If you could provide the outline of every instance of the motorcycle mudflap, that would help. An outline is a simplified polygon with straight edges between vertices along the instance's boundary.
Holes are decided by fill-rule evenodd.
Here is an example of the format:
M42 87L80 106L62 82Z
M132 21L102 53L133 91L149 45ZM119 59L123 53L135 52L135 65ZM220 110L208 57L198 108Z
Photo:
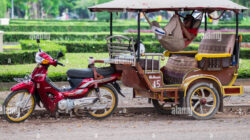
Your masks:
M146 84L143 80L139 78L138 74L134 68L132 67L125 67L127 68L123 69L122 73L122 77L121 79L124 85L128 87L131 87L138 90L147 90L146 88Z

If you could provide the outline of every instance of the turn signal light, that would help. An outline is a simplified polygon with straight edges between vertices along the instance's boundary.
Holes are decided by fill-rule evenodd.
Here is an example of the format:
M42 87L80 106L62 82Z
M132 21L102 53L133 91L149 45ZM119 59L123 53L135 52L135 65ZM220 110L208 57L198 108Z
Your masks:
M243 38L243 36L241 34L239 37L239 42L242 42Z
M49 64L49 60L45 59L44 59L41 64L45 65Z

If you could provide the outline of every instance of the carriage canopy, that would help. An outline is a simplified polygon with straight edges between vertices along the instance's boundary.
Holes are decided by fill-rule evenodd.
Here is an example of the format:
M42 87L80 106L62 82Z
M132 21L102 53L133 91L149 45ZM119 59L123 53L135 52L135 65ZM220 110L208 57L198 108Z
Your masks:
M100 12L104 11L113 12L136 12L140 10L142 12L154 12L162 10L170 11L191 10L198 10L202 11L207 10L205 11L224 10L233 10L237 12L240 10L245 10L249 9L245 7L233 2L229 0L114 0L109 2L97 5L94 6L89 8L90 11L95 12Z

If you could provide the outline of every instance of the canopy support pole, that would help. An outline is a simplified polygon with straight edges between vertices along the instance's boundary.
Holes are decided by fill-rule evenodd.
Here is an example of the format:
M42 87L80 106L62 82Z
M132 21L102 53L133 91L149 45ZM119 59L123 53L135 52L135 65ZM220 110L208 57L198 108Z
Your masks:
M137 61L140 60L140 17L141 19L140 14L140 10L138 10L138 22L137 20L138 24L138 29L137 33L138 31L137 40L137 46L138 44L137 49L137 54L138 58L137 56Z
M110 13L110 36L114 35L113 34L113 15L111 11ZM112 42L112 37L110 40L111 44Z
M239 33L238 27L239 29L239 15L240 14L236 13L236 44L235 42L236 46L235 45L236 52L235 50L236 55L235 53L236 61L235 59L237 67L239 66L239 55L240 51L239 40L239 35L238 31Z
M205 33L207 30L207 12L205 12Z

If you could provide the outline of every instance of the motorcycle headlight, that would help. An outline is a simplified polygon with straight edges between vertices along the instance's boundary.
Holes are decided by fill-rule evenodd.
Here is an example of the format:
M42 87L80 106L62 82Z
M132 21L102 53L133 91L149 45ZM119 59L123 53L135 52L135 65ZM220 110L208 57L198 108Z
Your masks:
M40 64L45 64L43 65L49 64L49 63L52 59L48 54L41 52L37 52L35 57L35 61Z
M49 64L49 60L45 59L40 63L45 65L48 64Z
M35 61L40 64L41 64L44 59L45 58L43 58L39 56L40 52L37 52L35 57Z

